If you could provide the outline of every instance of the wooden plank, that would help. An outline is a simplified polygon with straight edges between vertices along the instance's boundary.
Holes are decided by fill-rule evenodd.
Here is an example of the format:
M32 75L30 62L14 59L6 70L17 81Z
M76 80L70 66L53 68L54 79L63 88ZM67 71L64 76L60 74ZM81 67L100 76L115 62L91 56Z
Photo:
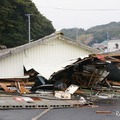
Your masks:
M15 92L15 90L10 90L5 84L1 83L0 82L0 87L4 89L6 93L7 92Z
M109 111L96 111L97 114L111 114L113 112Z

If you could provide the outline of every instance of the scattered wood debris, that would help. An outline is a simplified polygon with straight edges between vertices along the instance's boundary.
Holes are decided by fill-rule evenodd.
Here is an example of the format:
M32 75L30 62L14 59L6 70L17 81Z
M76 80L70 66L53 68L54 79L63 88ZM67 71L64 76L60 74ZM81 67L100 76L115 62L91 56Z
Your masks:
M109 111L96 111L97 114L111 114L113 112Z

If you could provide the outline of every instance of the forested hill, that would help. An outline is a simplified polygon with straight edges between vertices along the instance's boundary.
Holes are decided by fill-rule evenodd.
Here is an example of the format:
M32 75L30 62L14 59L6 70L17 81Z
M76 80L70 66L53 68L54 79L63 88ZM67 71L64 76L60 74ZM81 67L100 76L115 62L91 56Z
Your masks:
M92 27L87 30L86 30L79 28L64 29L60 30L64 33L64 35L73 39L74 40L78 40L76 41L84 43L88 45L92 45L94 43L100 43L104 41L105 40L109 40L120 39L120 22L111 22L111 23L103 25L99 25L94 27Z
M34 3L30 0L0 0L0 45L5 45L8 47L13 47L24 44L28 42L28 16L27 18L26 14L31 14L31 38L32 40L36 40L50 34L54 32L55 30L50 20L49 20L38 11Z

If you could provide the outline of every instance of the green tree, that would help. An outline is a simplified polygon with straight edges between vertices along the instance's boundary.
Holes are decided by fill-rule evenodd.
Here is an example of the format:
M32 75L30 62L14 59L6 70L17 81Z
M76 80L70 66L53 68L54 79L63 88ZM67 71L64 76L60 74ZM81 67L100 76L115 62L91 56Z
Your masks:
M76 39L76 32L78 36L78 42L82 42L83 43L91 46L93 44L97 42L98 43L100 43L104 41L105 40L109 40L107 39L111 40L120 39L120 22L112 22L104 25L100 25L93 27L92 27L87 30L75 28L65 29L65 28L61 30L64 34L66 36L74 40Z
M54 32L55 30L53 26L51 21L49 20L38 11L34 3L30 0L0 0L0 44L6 45L8 47L13 47L18 46L24 44L28 42L28 18L24 15L27 14L31 14L31 39L36 40L50 34Z

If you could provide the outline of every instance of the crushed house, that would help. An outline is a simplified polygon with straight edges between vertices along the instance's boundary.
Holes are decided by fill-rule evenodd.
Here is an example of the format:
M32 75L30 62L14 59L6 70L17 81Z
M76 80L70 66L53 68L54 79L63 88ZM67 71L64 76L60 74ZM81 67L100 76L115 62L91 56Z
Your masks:
M99 53L99 51L83 44L77 43L72 41L64 36L60 33L55 33L45 37L41 39L18 47L9 49L1 50L0 53L0 92L2 97L0 97L0 109L31 108L66 108L86 106L86 105L93 108L94 107L94 103L102 99L111 99L115 99L120 98L120 51L116 51L107 53Z
M6 91L10 91L5 87L8 86L15 86L19 88L20 92L29 92L23 87L26 86L31 86L35 84L34 77L32 76L36 76L38 74L44 78L48 80L53 73L58 71L62 69L67 65L68 65L76 61L78 57L79 58L83 58L86 57L90 54L94 54L99 52L99 51L83 44L74 42L60 33L55 33L50 35L36 41L17 47L9 49L1 50L0 53L0 79L2 88ZM41 77L41 81L42 83L42 79Z
M51 75L51 82L52 80L54 84L55 82L55 87L59 89L65 89L71 84L75 84L80 86L83 88L95 89L99 90L103 87L108 87L110 88L114 86L115 87L114 85L116 85L120 86L120 51L116 51L116 52L107 53L99 54L92 54L88 57L83 58L85 59L80 59L80 58L75 62L72 64L65 67L64 69L57 72Z

